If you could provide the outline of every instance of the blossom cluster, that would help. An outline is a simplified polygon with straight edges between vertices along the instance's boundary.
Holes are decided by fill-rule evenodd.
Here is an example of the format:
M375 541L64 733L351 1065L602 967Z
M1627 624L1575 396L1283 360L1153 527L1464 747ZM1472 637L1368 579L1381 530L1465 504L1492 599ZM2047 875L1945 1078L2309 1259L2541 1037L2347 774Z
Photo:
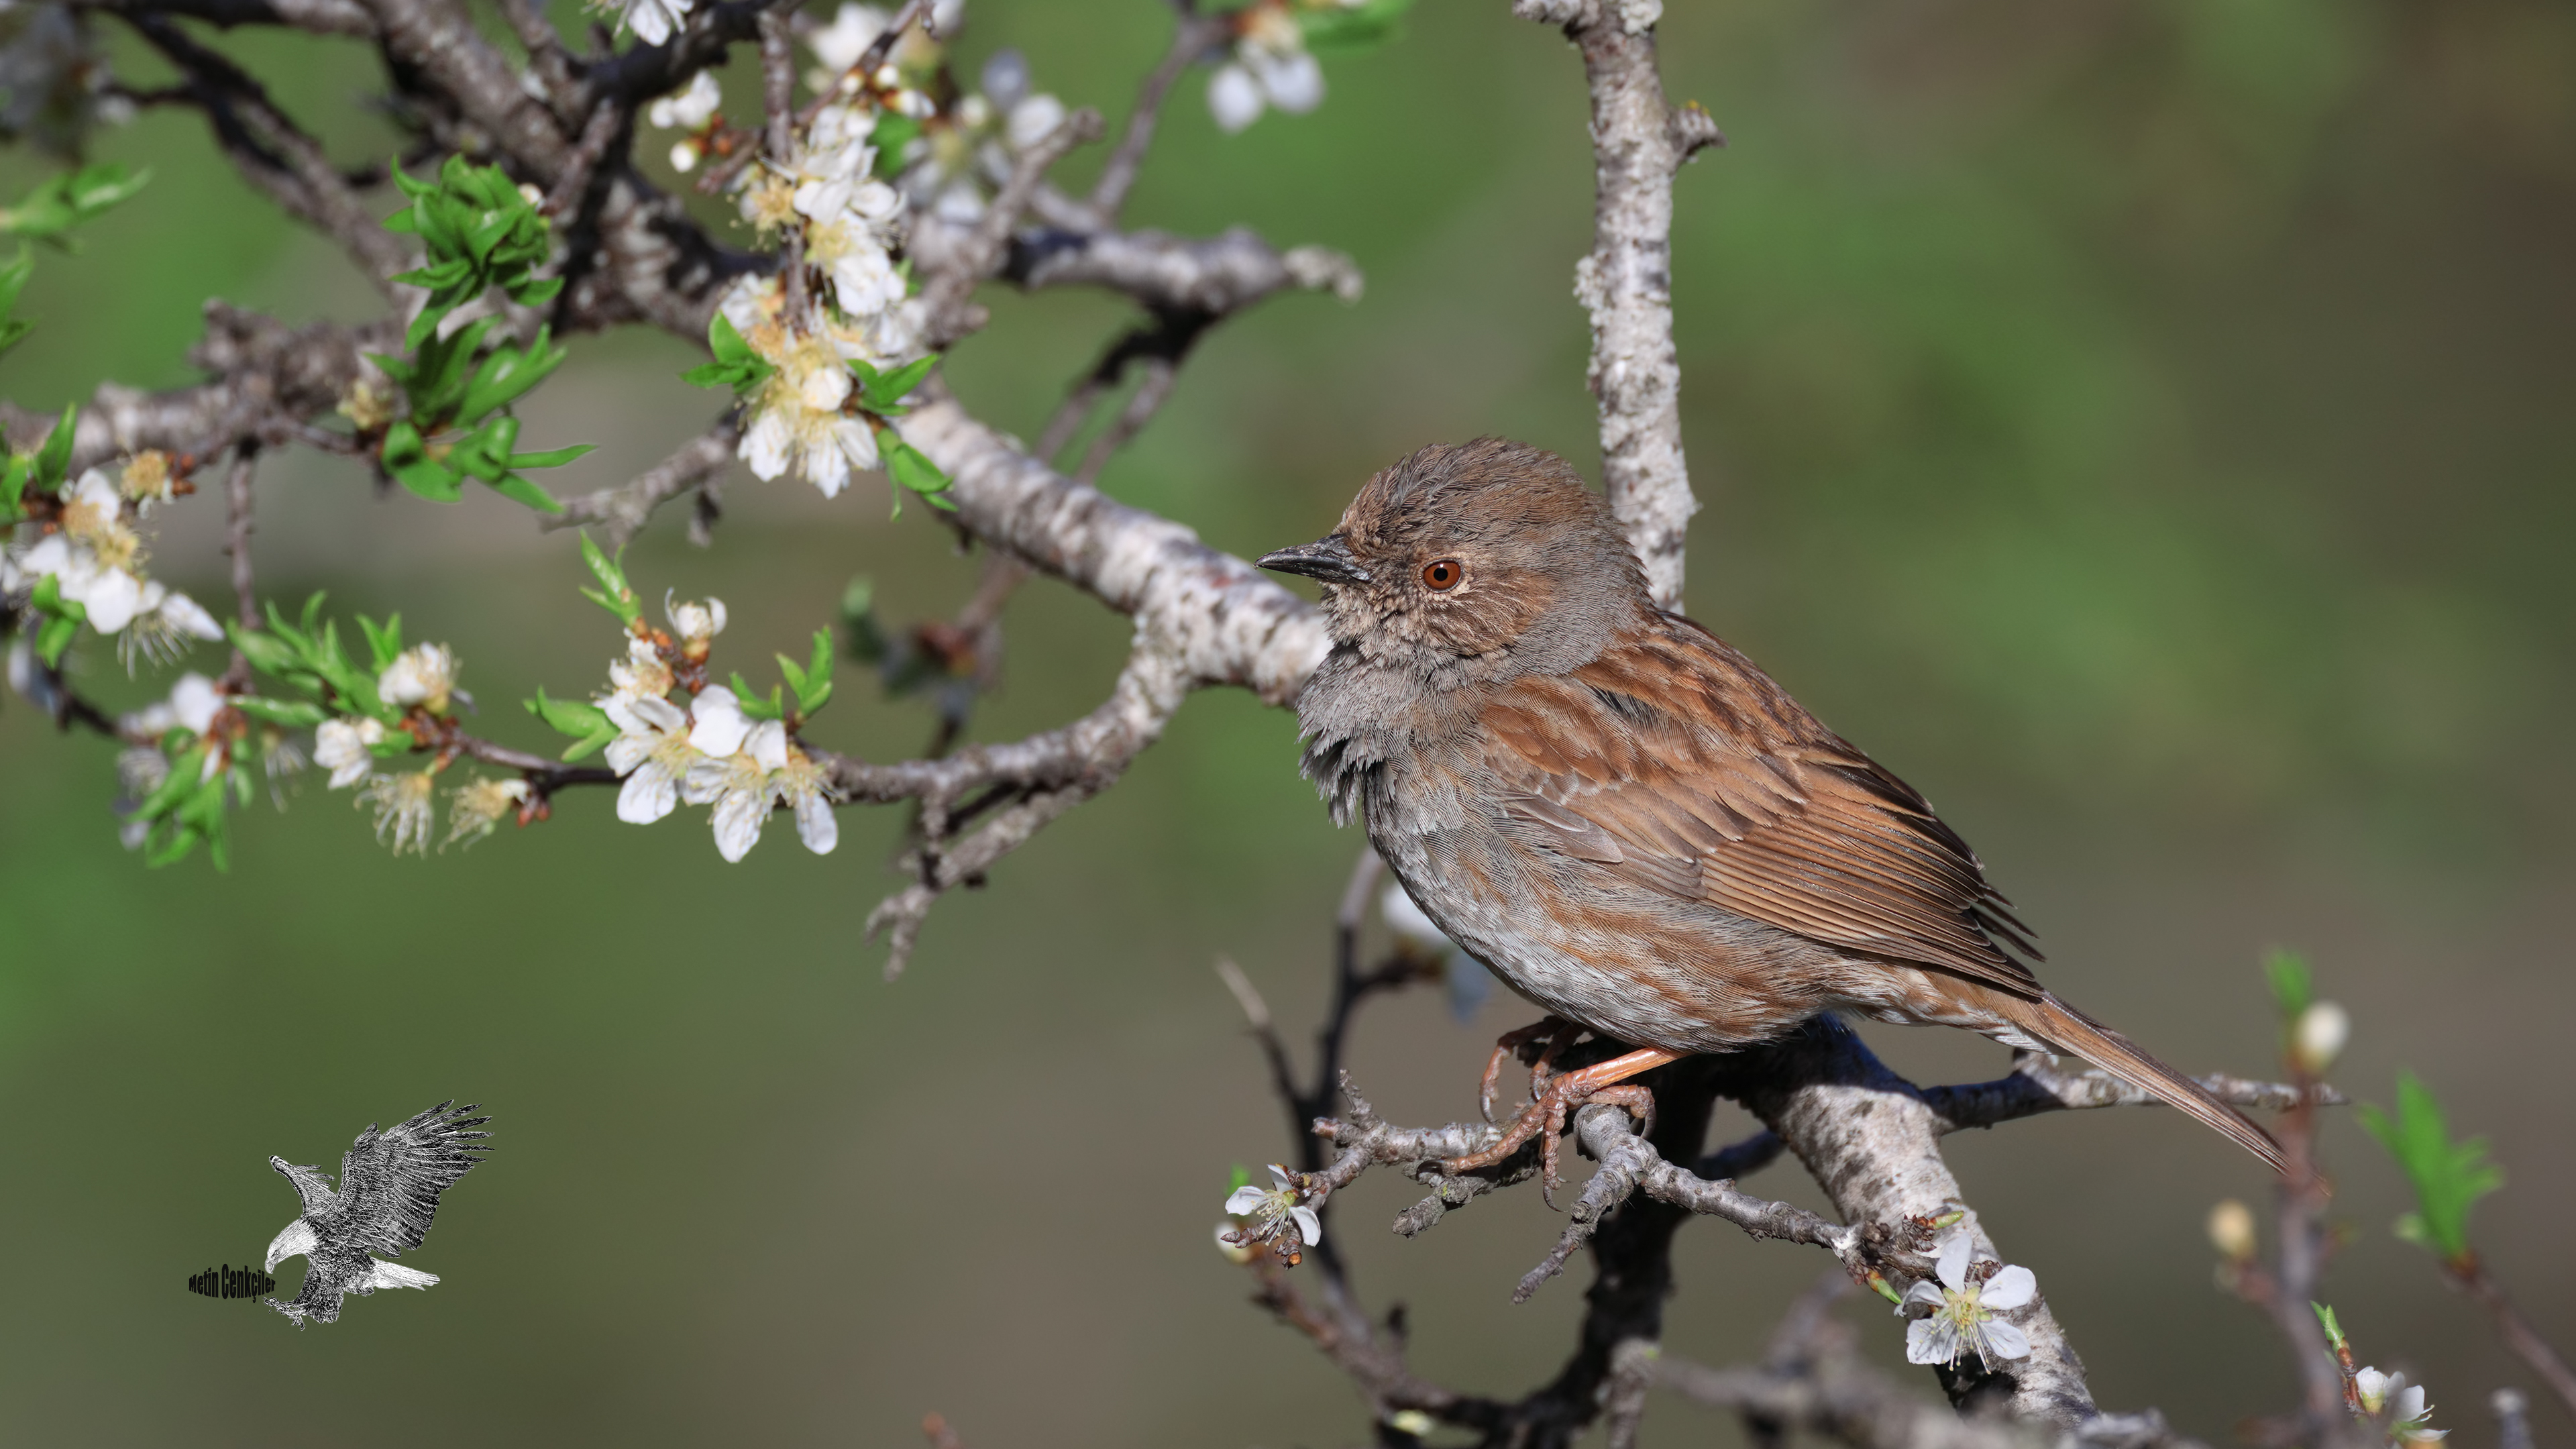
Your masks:
M183 487L166 455L153 450L136 456L117 473L93 467L60 493L38 536L25 547L0 551L0 595L27 595L36 611L84 623L101 635L115 637L130 670L139 656L159 663L177 657L196 640L219 641L225 636L218 622L197 602L149 577L144 568L146 546L135 524Z
M684 705L669 697L681 686L675 664L703 666L708 644L727 622L723 603L711 598L703 603L665 604L672 631L640 630L630 633L626 657L610 665L611 689L592 700L620 732L606 747L606 761L623 779L617 803L618 819L635 824L656 823L681 803L712 806L711 821L718 852L729 862L738 862L756 844L767 818L782 804L792 811L800 840L815 854L829 854L838 842L829 775L790 737L783 719L757 717L734 690L722 684L701 683Z
M2028 1357L2033 1349L2022 1329L1995 1316L1997 1312L2024 1308L2036 1298L2036 1277L2027 1267L2005 1266L1982 1278L1971 1271L1975 1248L1973 1234L1963 1225L1954 1229L1936 1245L1935 1279L1914 1283L1895 1310L1902 1316L1914 1308L1928 1308L1930 1313L1908 1324L1907 1359L1913 1364L1953 1366L1972 1354L1987 1373L1999 1362Z

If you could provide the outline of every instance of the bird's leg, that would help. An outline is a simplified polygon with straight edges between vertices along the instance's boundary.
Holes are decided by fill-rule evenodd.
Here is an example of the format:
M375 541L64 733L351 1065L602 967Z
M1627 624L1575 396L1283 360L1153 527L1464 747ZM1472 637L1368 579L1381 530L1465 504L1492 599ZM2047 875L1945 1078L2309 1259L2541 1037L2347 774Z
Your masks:
M1527 1042L1541 1036L1553 1034L1559 1039L1551 1041L1541 1056L1541 1067L1564 1045L1576 1029L1561 1018L1550 1015L1531 1025L1506 1033L1497 1040L1480 1082L1480 1109L1485 1120L1490 1124L1494 1123L1494 1096L1499 1074L1506 1060ZM1534 1097L1537 1069L1533 1069Z
M1685 1054L1646 1048L1572 1072L1546 1078L1535 1094L1538 1099L1515 1118L1498 1142L1485 1150L1445 1161L1442 1168L1453 1175L1497 1164L1543 1130L1542 1191L1549 1199L1560 1180L1556 1174L1557 1141L1572 1110L1596 1101L1623 1106L1650 1127L1653 1115L1652 1093L1640 1086L1618 1087L1628 1078L1680 1059Z

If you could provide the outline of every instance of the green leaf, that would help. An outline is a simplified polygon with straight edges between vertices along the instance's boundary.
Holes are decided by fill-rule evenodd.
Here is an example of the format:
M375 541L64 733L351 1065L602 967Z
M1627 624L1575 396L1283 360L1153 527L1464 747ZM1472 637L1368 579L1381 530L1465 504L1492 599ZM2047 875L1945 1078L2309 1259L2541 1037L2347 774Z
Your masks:
M554 467L564 465L596 449L596 445L580 444L547 451L510 454L507 465L513 469Z
M887 416L899 416L904 410L901 401L941 362L938 354L931 354L888 373L879 373L863 359L853 361L853 369L862 381L862 403L868 410Z
M2468 1213L2477 1200L2503 1186L2501 1167L2487 1160L2487 1144L2482 1137L2453 1142L2439 1103L2410 1070L2399 1074L2397 1112L2393 1115L2366 1103L2359 1110L2360 1124L2379 1140L2405 1173L2417 1194L2417 1210L2399 1234L2437 1253L2448 1265L2463 1266L2473 1261L2466 1234Z
M618 559L603 552L585 531L580 540L584 561L605 592L583 589L584 595L617 615L631 630L642 618L641 605L623 573Z
M2267 953L2263 967L2282 1019L2295 1024L2313 1001L2312 973L2304 957L2297 952L2276 948Z
M505 473L500 479L488 485L502 496L543 513L558 514L565 511L565 505L537 484L515 473Z
M235 708L249 717L286 728L310 728L318 725L331 716L317 704L306 701L280 700L249 696L234 696L228 702Z
M561 758L568 762L583 758L616 739L621 732L601 708L584 702L551 700L541 688L536 699L524 701L526 708L558 732L575 737L574 743L564 751Z
M753 693L738 671L731 675L731 689L738 701L742 714L751 718L769 720L785 718L785 709L780 689L775 685L766 700Z
M48 668L57 668L78 630L81 620L67 615L49 616L36 634L36 651Z
M893 438L890 432L884 436L883 456L890 477L903 487L923 496L935 506L953 511L955 504L941 496L951 485L951 480L924 455L907 442Z
M378 457L387 472L412 493L434 502L457 502L462 496L462 476L444 462L430 458L424 439L408 418L390 423Z
M2312 1300L2310 1306L2329 1342L2329 1346L2339 1353L2346 1351L2348 1347L2345 1333L2341 1328L2335 1311L2331 1306Z
M825 628L816 630L809 662L801 667L784 654L777 655L783 674L797 698L800 715L811 717L827 704L833 692L832 671L834 652L831 630Z
M584 701L550 699L541 687L537 698L523 702L528 711L559 732L570 736L583 737L605 730L616 731L603 709Z
M558 367L568 355L568 349L551 344L547 330L542 327L533 342L525 349L506 346L495 348L485 359L463 391L455 416L458 424L471 425L522 396Z
M69 250L64 232L134 195L150 178L149 171L135 172L119 164L101 163L58 174L38 184L14 207L0 208L0 233L42 240Z
M1324 6L1300 11L1297 16L1307 50L1318 55L1363 53L1403 37L1401 22L1414 0L1363 0L1357 5Z
M70 456L76 434L77 408L75 404L67 404L59 421L35 455L32 484L41 491L57 494L66 480Z
M918 119L889 110L882 112L870 136L870 144L876 151L875 174L881 179L891 182L898 178L909 163L904 153L906 145L922 133L924 124Z
M9 316L24 285L33 272L33 255L22 245L15 258L7 263L0 263L0 352L4 352L31 330L32 324ZM0 500L0 508L15 500L15 491Z
M372 672L380 674L389 667L402 652L400 617L398 613L389 617L384 625L379 626L362 614L357 616L357 621L369 646Z
M682 380L694 386L706 387L719 386L732 388L738 396L749 392L768 379L777 370L752 348L728 319L719 312L710 323L708 337L715 360L683 373Z

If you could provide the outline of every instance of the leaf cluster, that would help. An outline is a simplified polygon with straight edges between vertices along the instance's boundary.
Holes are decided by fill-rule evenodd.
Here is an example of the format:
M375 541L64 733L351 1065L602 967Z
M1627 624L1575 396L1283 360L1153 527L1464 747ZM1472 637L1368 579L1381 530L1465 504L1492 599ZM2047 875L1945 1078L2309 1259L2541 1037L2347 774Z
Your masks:
M55 428L48 435L46 441L32 452L12 452L0 470L0 527L15 523L27 517L23 501L29 489L47 495L58 494L67 480L69 456L75 437L76 405L67 404Z
M0 208L0 235L40 240L62 251L76 249L67 234L70 228L92 218L135 194L150 178L149 170L137 172L113 163L102 163L55 175L37 186L14 207ZM18 297L33 270L32 254L22 246L14 260L0 264L0 353L5 353L28 333L34 324L11 316Z
M797 702L793 713L800 722L811 717L827 704L833 693L832 673L835 653L831 631L826 627L815 632L808 661L801 666L784 653L775 654L786 689L793 692ZM755 695L741 674L734 672L729 683L743 714L750 718L786 720L790 715L779 686L774 685L766 698Z
M405 347L418 349L450 311L497 286L514 302L535 307L551 301L563 288L561 278L538 279L534 274L550 258L551 242L547 222L499 166L475 166L460 156L450 156L435 183L412 179L397 166L392 176L412 204L383 223L389 231L420 236L428 253L425 265L394 280L430 289L430 299L406 336Z
M99 163L60 173L38 184L13 207L0 208L0 235L43 241L65 251L74 249L67 232L136 194L150 179L150 171L134 171L118 163Z
M548 376L568 356L543 327L527 347L504 343L475 360L485 335L498 319L482 318L446 336L430 336L409 360L372 355L411 400L411 414L388 425L380 456L386 471L413 493L436 502L457 502L467 478L480 480L504 496L544 512L561 512L563 505L515 469L560 466L593 450L586 444L539 452L514 452L520 423L504 410Z
M226 796L233 796L242 804L249 803L254 787L250 771L236 758L226 768L209 772L207 766L215 744L199 737L172 759L160 784L139 805L129 820L145 824L143 852L147 866L158 867L180 862L203 843L218 871L228 868L229 859Z
M2437 1253L2447 1265L2464 1268L2475 1262L2465 1234L2469 1210L2479 1198L2503 1186L2502 1168L2487 1159L2487 1143L2481 1138L2451 1141L2439 1102L2411 1071L2400 1073L2395 1114L2366 1103L2359 1109L2361 1125L2380 1141L2409 1179L2417 1195L2418 1209L2399 1218L2397 1235Z
M496 288L520 305L541 305L559 294L562 280L534 276L552 252L547 222L501 169L450 157L435 183L414 180L397 169L394 178L413 203L386 221L386 229L422 238L428 263L395 279L428 288L431 296L405 336L409 360L370 354L408 398L408 415L388 425L378 451L382 468L412 493L435 502L457 502L468 479L479 480L510 499L543 512L561 512L563 505L517 470L561 466L591 450L589 444L523 454L514 450L520 424L507 410L554 370L567 355L543 327L525 347L506 342L483 351L497 318L483 318L443 334L441 325L455 309Z
M379 625L361 615L357 621L367 644L368 662L363 667L349 656L338 635L336 622L320 617L326 595L317 593L308 600L297 623L289 623L273 603L267 606L268 628L260 631L229 624L230 639L256 670L302 694L303 698L234 697L229 703L250 717L288 728L312 727L335 715L369 716L388 726L399 725L403 711L381 699L376 680L403 650L399 614ZM376 749L383 754L399 754L411 748L409 736L394 732Z

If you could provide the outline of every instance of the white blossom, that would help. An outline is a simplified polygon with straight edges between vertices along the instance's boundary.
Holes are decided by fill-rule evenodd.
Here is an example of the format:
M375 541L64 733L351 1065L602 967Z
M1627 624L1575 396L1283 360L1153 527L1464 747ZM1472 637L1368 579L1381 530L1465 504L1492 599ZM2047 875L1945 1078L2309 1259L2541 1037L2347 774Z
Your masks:
M749 397L753 417L738 451L757 476L770 481L794 469L830 498L845 489L853 471L877 467L879 456L873 429L864 420L841 410L853 383L846 360L869 353L866 331L835 327L818 312L803 329L792 332L779 320L780 307L774 278L741 281L728 295L722 310L749 345L777 370Z
M2365 1367L2354 1372L2353 1387L2365 1413L2386 1431L2390 1444L2437 1441L2447 1436L2449 1431L2432 1429L2424 1423L2431 1411L2424 1386L2407 1384L2404 1373L2383 1373L2374 1367Z
M775 774L779 794L793 812L799 839L812 854L829 854L836 848L838 835L834 796L827 772L810 760L801 750L789 746L786 766Z
M225 697L210 679L201 674L190 672L181 676L174 684L170 697L170 704L179 726L201 736L207 733L216 715L225 707Z
M1266 1190L1250 1185L1239 1187L1224 1202L1226 1213L1251 1220L1235 1239L1242 1244L1278 1240L1282 1243L1283 1255L1293 1260L1299 1248L1320 1245L1321 1235L1320 1215L1302 1201L1304 1195L1293 1176L1282 1165L1271 1164L1275 1187ZM1292 1223L1300 1240L1289 1244L1281 1236Z
M360 793L359 802L373 806L375 813L374 830L379 843L389 843L395 856L407 851L426 855L433 822L434 770L374 776Z
M806 36L806 44L825 68L836 74L848 71L858 63L866 50L885 29L891 17L888 12L873 6L854 4L842 4L832 22ZM818 85L817 90L829 89Z
M452 790L450 807L450 832L440 848L461 843L468 846L490 834L504 815L513 814L528 797L530 787L524 778L480 778Z
M1303 31L1285 4L1264 0L1238 13L1239 35L1232 60L1211 75L1208 98L1211 111L1221 128L1235 133L1249 126L1269 106L1294 114L1314 110L1325 96L1325 83L1319 63L1304 47Z
M312 762L330 772L327 786L334 789L343 788L367 777L374 759L370 748L385 738L384 726L372 717L360 717L354 720L338 718L326 720L317 729Z
M1229 133L1240 132L1255 121L1265 107L1265 98L1258 83L1244 67L1234 64L1218 66L1210 78L1207 97L1210 110L1220 128Z
M378 677L377 690L381 702L400 708L420 706L432 714L445 713L450 704L458 665L454 654L445 644L419 644L400 653Z
M657 99L647 108L647 123L658 129L676 129L693 132L703 129L721 108L721 88L711 71L699 71L685 89Z
M605 762L623 779L617 805L617 818L629 824L652 824L669 814L676 804L679 784L699 757L689 742L689 716L660 696L625 697L613 695L596 701L622 733L605 747Z
M1908 1325L1907 1356L1909 1363L1952 1365L1971 1352L1988 1371L1995 1362L2027 1357L2032 1350L2027 1337L2020 1328L1993 1317L1994 1311L2022 1308L2035 1298L2035 1276L2026 1267L2006 1266L1982 1284L1971 1281L1968 1270L1974 1249L1972 1235L1962 1227L1940 1242L1935 1268L1939 1282L1923 1281L1912 1285L1897 1311L1916 1305L1929 1305L1932 1313Z
M625 661L612 661L609 668L613 694L595 701L605 707L608 698L632 700L641 698L662 699L676 684L672 670L656 645L649 639L630 636Z
M648 45L660 45L684 25L693 0L606 0L595 8L620 12L620 25L631 28L639 38Z
M2349 1039L2351 1020L2347 1010L2333 1001L2316 1001L2303 1010L2293 1029L2292 1051L2301 1068L2311 1076L2322 1075L2338 1057Z
M665 612L674 637L684 649L707 643L725 628L728 615L723 600L712 597L703 601L676 601L666 592Z
M1028 97L1010 108L1004 128L1006 141L1014 151L1026 151L1052 135L1063 123L1068 113L1062 102L1052 94L1040 93Z

